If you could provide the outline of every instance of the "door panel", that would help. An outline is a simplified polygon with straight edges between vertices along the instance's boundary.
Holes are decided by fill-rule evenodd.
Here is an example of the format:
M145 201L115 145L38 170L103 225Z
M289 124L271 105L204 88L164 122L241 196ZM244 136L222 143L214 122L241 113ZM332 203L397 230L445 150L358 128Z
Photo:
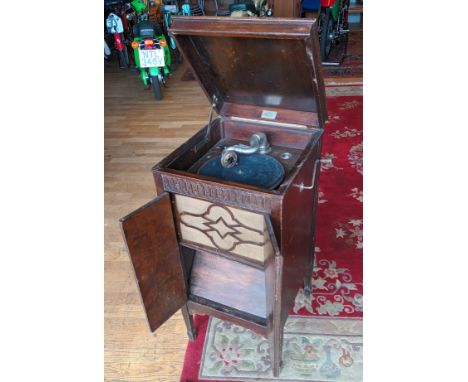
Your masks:
M273 250L271 255L265 260L265 283L267 299L267 310L270 314L270 318L268 321L268 339L270 356L272 360L273 374L279 376L282 350L282 335L283 327L281 324L281 299L283 260L270 219L270 216L265 214L265 221Z
M271 221L270 216L264 213L265 233L268 238L269 239L265 241L270 249L269 254L265 260L265 285L266 295L267 313L270 318L270 322L278 316L281 305L281 292L282 270L282 257L276 238Z
M180 254L173 219L170 196L168 193L164 193L120 220L130 257L132 263L151 331L155 331L160 326L188 301Z

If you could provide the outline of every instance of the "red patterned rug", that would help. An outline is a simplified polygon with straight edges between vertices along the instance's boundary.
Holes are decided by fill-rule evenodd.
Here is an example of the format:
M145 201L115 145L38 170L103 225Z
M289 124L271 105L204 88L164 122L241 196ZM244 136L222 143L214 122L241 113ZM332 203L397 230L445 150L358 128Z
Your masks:
M291 329L295 321L302 319L302 329L309 318L341 330L348 330L362 324L363 294L362 252L363 236L363 215L362 211L363 195L362 95L327 97L329 116L323 140L322 158L331 159L331 164L323 165L321 169L317 223L316 259L313 277L313 296L308 298L300 289L290 313ZM188 344L181 381L202 381L204 376L211 375L207 380L216 380L216 374L221 381L261 379L264 371L269 373L270 366L267 353L255 363L251 361L239 344L239 335L232 342L229 348L238 351L228 356L220 350L203 350L217 339L205 341L209 336L214 336L216 331L221 332L221 341L227 341L232 325L218 321L209 321L207 316L195 316L195 323L198 333L197 340ZM313 338L302 332L300 342L294 343L297 336L287 341L286 354L297 363L295 373L299 369L302 377L293 377L303 380L359 381L362 377L362 328L358 332L346 333L347 337L336 337L336 340L320 339L320 332ZM349 338L350 333L358 336L353 341ZM330 349L335 349L336 355L332 354ZM249 368L255 368L249 375Z

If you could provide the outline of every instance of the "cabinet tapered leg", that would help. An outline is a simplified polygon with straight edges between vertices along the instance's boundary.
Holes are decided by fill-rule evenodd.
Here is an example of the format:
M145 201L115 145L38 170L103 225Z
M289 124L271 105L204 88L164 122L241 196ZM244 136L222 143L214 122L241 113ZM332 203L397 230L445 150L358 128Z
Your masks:
M281 369L282 351L282 333L279 328L275 328L275 329L271 335L269 341L269 346L270 354L272 365L273 376L278 378Z
M315 237L312 237L311 244L311 248L312 248L309 252L309 256L308 263L304 278L304 292L306 296L310 296L312 292L312 279L314 263L315 253L314 242L315 244Z
M310 296L312 289L311 283L312 277L312 272L309 272L309 270L307 270L306 274L304 277L304 292L306 296Z
M181 309L187 330L187 334L190 340L193 341L195 340L197 334L194 326L193 315L189 313L189 310L186 304L181 308Z

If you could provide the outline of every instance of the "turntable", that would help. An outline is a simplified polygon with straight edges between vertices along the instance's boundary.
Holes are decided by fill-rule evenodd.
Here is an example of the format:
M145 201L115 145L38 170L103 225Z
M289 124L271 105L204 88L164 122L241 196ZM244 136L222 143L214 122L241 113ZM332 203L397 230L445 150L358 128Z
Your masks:
M155 330L181 308L191 340L196 336L192 315L196 312L211 315L249 328L268 339L273 372L276 377L280 371L282 331L297 292L305 279L305 287L309 292L314 257L315 221L323 128L327 116L315 20L308 19L193 17L174 17L171 32L211 103L218 116L209 120L207 125L154 167L153 174L158 196L121 220L124 234L151 331Z

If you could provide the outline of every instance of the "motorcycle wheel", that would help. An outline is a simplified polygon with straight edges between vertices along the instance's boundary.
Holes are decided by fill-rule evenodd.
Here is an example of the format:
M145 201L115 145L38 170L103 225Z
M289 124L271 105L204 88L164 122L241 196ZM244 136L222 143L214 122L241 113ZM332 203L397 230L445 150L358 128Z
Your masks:
M333 33L334 25L334 21L330 11L328 8L326 12L322 13L320 43L320 47L322 58L323 60L327 59L330 53L333 41L331 36Z
M128 68L129 66L129 61L128 52L126 48L126 47L121 51L119 51L119 63L121 68Z
M134 55L133 48L126 46L126 48L128 59L129 65L131 68L135 70L136 68L136 64Z
M146 79L145 90L149 90L151 87L151 81L147 73L146 74Z
M175 49L171 49L171 59L172 57L171 70L173 71L178 70L176 69L181 65L183 61L183 57L178 49L177 48Z
M158 76L150 76L150 79L152 86L154 98L159 101L160 100L162 99L160 84Z

